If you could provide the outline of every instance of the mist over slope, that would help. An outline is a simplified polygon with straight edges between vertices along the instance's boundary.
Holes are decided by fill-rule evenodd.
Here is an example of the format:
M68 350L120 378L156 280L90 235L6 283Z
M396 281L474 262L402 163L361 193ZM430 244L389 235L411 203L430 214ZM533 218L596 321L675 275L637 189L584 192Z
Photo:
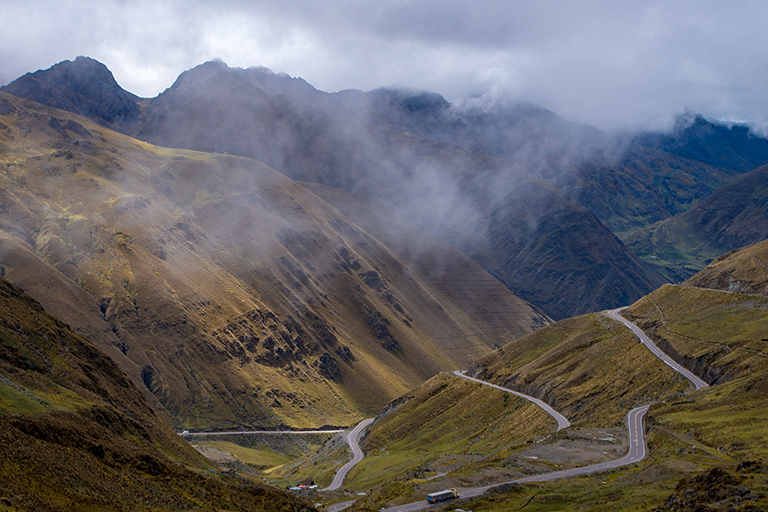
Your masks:
M425 234L417 237L427 245L404 258L361 229L352 220L297 183L258 162L238 157L158 148L103 128L75 115L0 93L0 201L0 261L2 273L114 357L171 423L196 428L214 427L349 424L440 370L465 365L507 337L521 336L549 320L517 297L475 263L450 246Z
M318 91L305 82L261 68L234 69L214 60L183 73L172 86L157 97L138 101L141 113L116 126L124 132L159 145L241 155L258 160L295 179L339 188L366 202L374 202L406 218L466 253L510 288L556 319L632 301L662 283L662 278L627 251L623 244L581 205L548 183L593 153L612 155L615 144L595 129L565 122L547 110L532 106L451 105L434 92L379 90L369 92L347 91L331 94ZM4 89L23 97L39 82L48 82L49 69L25 76ZM70 65L88 73L94 66L81 57ZM98 81L106 83L108 70L99 68ZM70 108L52 96L47 104Z

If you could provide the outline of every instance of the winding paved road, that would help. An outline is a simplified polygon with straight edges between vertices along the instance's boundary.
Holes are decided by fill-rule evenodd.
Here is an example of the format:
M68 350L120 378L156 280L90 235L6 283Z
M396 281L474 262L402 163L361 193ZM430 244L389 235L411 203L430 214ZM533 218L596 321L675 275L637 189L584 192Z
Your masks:
M640 340L649 350L666 364L692 382L698 390L708 387L709 385L704 381L676 362L656 345L638 326L621 316L619 312L626 308L624 307L607 311L607 314L612 318L622 323L635 333Z
M626 455L620 459L612 461L587 466L526 477L488 486L465 489L460 491L460 498L470 498L478 496L495 487L541 481L548 481L612 469L631 464L642 460L646 454L646 449L643 426L643 419L649 408L649 404L631 410L627 417L629 444L629 449ZM426 501L420 501L381 510L381 512L409 512L423 509L432 506Z
M643 405L628 412L627 421L629 448L625 456L617 460L565 470L526 477L488 486L465 489L460 492L460 498L470 498L478 496L495 487L541 481L547 481L597 472L617 468L641 461L646 455L646 446L643 425L643 420L651 405ZM622 323L632 330L646 347L666 364L692 382L697 390L708 387L707 383L676 362L651 341L645 333L636 325L620 316L619 313L623 308L606 311L610 317ZM549 405L540 400L509 389L466 376L464 371L454 371L455 376L464 378L508 392L533 402L540 406L558 422L558 431L571 425L566 418L552 409ZM423 509L432 506L426 501L420 501L385 509L380 512L409 512Z
M556 411L550 406L541 400L531 396L517 392L513 390L483 381L466 375L465 371L457 370L452 373L457 376L485 385L489 386L525 399L534 403L540 407L557 421L558 425L557 431L561 430L570 426L570 422L561 414Z
M353 453L353 458L338 470L331 484L326 488L320 490L323 491L331 491L336 490L341 487L346 476L349 471L364 458L364 452L359 448L358 439L363 429L372 423L375 418L370 418L362 421L348 434L347 441Z

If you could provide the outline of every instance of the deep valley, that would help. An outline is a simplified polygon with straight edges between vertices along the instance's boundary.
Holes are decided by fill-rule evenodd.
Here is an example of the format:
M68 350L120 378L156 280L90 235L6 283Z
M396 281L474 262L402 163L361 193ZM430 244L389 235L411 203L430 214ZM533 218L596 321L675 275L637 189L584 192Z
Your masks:
M351 510L416 510L432 492L455 488L462 500L433 510L768 510L768 198L768 140L741 124L711 121L686 110L671 130L619 136L567 121L537 105L453 105L437 93L390 88L324 93L303 80L261 68L232 68L217 59L188 70L156 98L141 98L119 87L106 65L82 56L24 76L0 88L0 445L0 508L7 510ZM702 390L656 355L608 311L618 308L668 356L709 385ZM357 440L364 456L343 478L341 489L324 490L357 447L348 429L371 417ZM644 439L646 451L619 467L588 470L623 458ZM581 467L589 472L551 481L529 480ZM535 403L510 391L541 400L568 420L561 424Z

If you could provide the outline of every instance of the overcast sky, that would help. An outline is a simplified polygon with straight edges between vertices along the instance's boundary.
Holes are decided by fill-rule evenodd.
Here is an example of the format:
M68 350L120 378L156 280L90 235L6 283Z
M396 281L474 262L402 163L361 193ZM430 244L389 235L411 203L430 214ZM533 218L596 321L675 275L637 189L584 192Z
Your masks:
M423 0L299 0L295 1L221 0L214 2L199 0L0 0L0 85L25 74L83 54L103 62L126 90L150 98L171 85L180 72L217 57L233 67L263 66L303 78L319 89L331 92L350 88L368 90L382 86L406 86L436 91L452 102L471 96L528 101L550 109L566 119L592 124L604 129L660 126L687 107L708 117L768 125L768 1L712 1L526 0Z

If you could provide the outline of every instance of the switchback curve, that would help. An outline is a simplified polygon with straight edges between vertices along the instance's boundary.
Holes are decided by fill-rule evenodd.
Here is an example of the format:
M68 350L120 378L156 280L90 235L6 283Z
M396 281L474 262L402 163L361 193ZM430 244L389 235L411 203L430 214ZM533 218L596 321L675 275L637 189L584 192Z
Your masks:
M331 484L327 487L320 491L332 491L340 488L349 471L364 458L364 454L358 443L358 439L362 431L376 419L370 418L362 421L348 434L347 441L353 453L353 458L338 470Z
M531 396L506 388L471 377L467 376L465 371L458 370L453 372L456 376L463 378L507 392L532 402L540 407L557 421L558 425L557 431L561 430L570 426L569 420L550 406L541 400Z

